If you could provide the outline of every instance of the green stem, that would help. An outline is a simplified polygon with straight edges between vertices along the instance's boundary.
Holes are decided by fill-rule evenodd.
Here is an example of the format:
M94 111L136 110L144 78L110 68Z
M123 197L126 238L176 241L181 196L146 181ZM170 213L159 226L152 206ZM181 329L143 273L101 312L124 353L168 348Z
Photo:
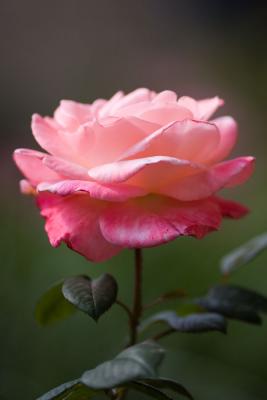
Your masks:
M116 302L116 304L122 308L127 314L129 319L129 321L131 321L133 317L132 312L128 306L123 302L122 301L117 299Z
M152 338L155 341L157 341L167 336L168 336L173 333L176 332L174 329L170 328L168 329L166 329L166 330L159 333Z
M135 268L134 291L134 295L132 315L132 319L130 322L130 337L129 346L133 345L137 342L139 321L142 314L142 269L143 265L142 258L142 253L141 249L135 249Z

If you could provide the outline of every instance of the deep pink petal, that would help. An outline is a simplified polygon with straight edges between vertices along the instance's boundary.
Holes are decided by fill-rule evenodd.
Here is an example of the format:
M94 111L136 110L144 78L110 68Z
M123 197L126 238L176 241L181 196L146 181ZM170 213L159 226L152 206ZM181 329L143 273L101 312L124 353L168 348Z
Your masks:
M104 237L110 242L123 247L134 248L138 248L156 246L172 240L179 236L194 236L200 239L209 232L218 228L221 221L221 214L220 209L214 201L208 199L204 201L183 203L175 200L158 196L149 196L146 198L133 200L120 204L114 203L105 209L100 218L100 226Z
M249 213L249 209L243 205L234 201L223 199L225 198L216 197L215 196L214 201L216 201L220 208L223 216L226 217L237 219L241 218Z
M106 260L120 252L121 248L110 243L105 240L99 228L99 216L103 210L105 203L94 200L85 194L78 194L62 197L48 193L44 193L37 196L37 203L41 211L41 215L46 219L45 229L48 235L50 242L53 247L58 247L63 241L69 247L86 257L88 260L98 262Z
M117 202L125 201L131 198L136 197L147 195L147 192L143 189L124 184L116 185L103 185L97 182L76 180L64 180L54 183L50 183L42 182L37 186L37 190L40 192L46 191L63 196L64 196L78 192L85 192L89 193L92 198L101 200L110 201L119 201Z
M15 162L22 173L30 182L33 185L35 185L42 181L55 181L62 178L59 174L53 171L44 165L42 160L47 156L47 154L32 150L28 149L17 149L14 153L13 157L14 157Z
M159 192L165 195L184 201L190 201L203 199L208 197L225 187L232 187L244 183L252 174L254 167L254 157L241 157L221 163L205 171L179 179L174 183L168 184L164 187L161 187Z

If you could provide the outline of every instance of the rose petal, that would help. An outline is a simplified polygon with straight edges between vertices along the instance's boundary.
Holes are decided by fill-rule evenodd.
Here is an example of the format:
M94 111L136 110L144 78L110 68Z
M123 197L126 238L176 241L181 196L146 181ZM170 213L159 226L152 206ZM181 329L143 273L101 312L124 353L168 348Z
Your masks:
M248 214L249 210L248 208L236 202L224 199L225 198L215 197L215 200L220 207L222 215L225 217L234 218L234 219L238 219Z
M89 179L88 174L88 170L85 168L79 165L63 159L52 156L46 155L43 159L43 164L53 171L54 171L63 176L75 179L82 179L87 180Z
M196 100L188 96L184 96L180 98L179 97L178 104L187 108L193 113L195 119L200 120L207 120L213 115L218 108L224 104L224 101L218 97L217 96L213 98L196 101Z
M219 144L217 148L214 152L213 158L213 162L218 162L223 160L229 155L233 148L236 142L237 138L237 123L232 117L228 116L224 116L216 119L211 122L216 125L219 130L220 134L220 140Z
M241 157L218 164L211 168L203 172L183 178L174 183L166 185L167 186L159 188L159 193L184 201L199 200L210 196L225 187L232 187L244 183L252 174L254 167L254 157Z
M55 181L63 178L59 174L51 170L44 165L42 161L47 155L44 153L28 149L16 149L13 155L14 160L18 167L22 173L30 182L30 184L35 185L42 181Z
M167 242L174 239L179 236L194 236L200 239L209 232L218 228L221 221L221 215L220 210L216 203L210 199L200 202L194 202L184 203L174 200L158 196L149 196L143 199L131 200L122 204L118 204L114 203L104 210L100 217L100 227L104 237L110 242L123 247L134 248L138 248L156 246Z
M63 196L64 196L78 192L86 192L90 194L90 197L101 200L110 201L117 201L119 202L128 200L130 198L143 196L148 193L143 189L124 184L116 185L103 185L96 182L76 180L63 180L55 183L51 183L43 182L37 186L37 190L40 192L46 191Z
M95 140L90 153L88 156L88 164L91 166L112 162L118 158L129 148L133 146L140 141L150 133L156 130L158 126L154 124L144 121L134 117L128 118L113 118L102 120L100 124L97 120L92 126Z
M153 98L152 103L164 103L168 102L169 103L171 102L176 103L177 99L177 95L174 91L166 90L161 92L160 92Z
M32 131L35 138L39 145L45 150L49 153L59 157L64 157L68 156L70 152L67 145L59 134L59 130L52 124L48 118L44 118L37 114L32 115Z
M110 115L114 115L121 116L120 111L127 108L135 105L141 102L150 102L154 96L155 93L145 88L140 88L133 91L126 95L123 94L123 92L119 92L109 100L107 104L103 107L100 113L100 116L103 117ZM135 115L133 112L129 115Z
M151 122L156 123L162 126L174 121L182 121L186 119L192 119L193 116L190 110L177 104L169 103L170 104L156 105L153 107L149 106L147 110L140 112L138 112L138 116L143 119Z
M103 202L91 199L87 194L78 194L62 197L48 193L44 193L37 196L37 204L41 210L41 214L46 220L45 228L52 246L56 247L65 242L67 246L81 254L91 261L100 262L108 259L120 252L121 248L113 245L105 240L99 228L99 216L103 210Z
M196 117L199 119L204 120L208 120L217 110L220 107L224 104L224 101L217 96L216 97L208 99L199 100L197 103L198 112Z
M181 177L203 170L201 166L192 163L186 160L179 160L172 157L156 156L154 157L150 157L138 159L121 161L102 165L89 170L89 176L96 181L104 183L116 183L128 181L128 183L144 188L151 191L157 190L159 188L163 185L171 182Z
M84 104L69 100L61 100L59 106L54 113L54 117L58 124L64 128L70 131L74 131L82 124L83 124L92 118L91 104Z
M216 125L211 123L189 120L172 123L154 132L132 147L121 156L121 160L126 158L154 156L156 155L174 157L204 164L209 162L209 161L213 156L214 151L218 148L220 141L220 133Z

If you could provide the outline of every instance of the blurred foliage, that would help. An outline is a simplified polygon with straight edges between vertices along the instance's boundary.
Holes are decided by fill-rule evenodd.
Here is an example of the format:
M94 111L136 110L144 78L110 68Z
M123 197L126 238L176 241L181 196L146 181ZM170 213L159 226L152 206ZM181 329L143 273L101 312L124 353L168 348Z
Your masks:
M241 221L225 221L222 230L200 241L194 239L182 238L159 248L147 249L145 253L145 299L148 303L165 291L183 287L191 296L199 296L220 279L219 260L226 253L267 229L266 208L266 135L265 131L267 82L266 21L267 9L264 2L231 1L208 1L205 6L199 1L147 0L140 2L117 0L111 4L108 0L69 2L44 2L4 0L1 5L1 113L1 156L0 160L1 188L0 208L1 232L1 338L0 399L9 400L12 387L12 400L33 399L50 389L115 356L124 344L127 330L127 321L119 308L115 306L96 324L81 312L58 325L45 328L39 327L34 320L34 307L39 297L50 284L70 275L86 273L93 278L105 272L113 273L119 284L119 296L130 302L132 286L133 256L130 251L125 251L109 262L93 265L63 246L56 250L51 248L43 231L43 224L30 198L20 196L18 188L19 175L11 160L11 150L16 147L37 147L30 134L30 115L35 111L50 115L60 98L71 98L83 101L109 96L118 89L130 90L139 86L147 86L157 90L171 88L179 93L202 97L218 94L227 101L223 113L232 114L240 124L240 140L235 154L252 154L257 156L257 171L251 182L239 189L226 193L230 197L242 201L252 209L252 213ZM267 380L266 323L261 329L232 322L227 336L211 333L196 336L179 334L164 340L169 351L160 375L173 377L198 394L198 400L266 400ZM266 252L236 272L230 279L231 283L243 285L267 294ZM155 310L162 311L159 304Z

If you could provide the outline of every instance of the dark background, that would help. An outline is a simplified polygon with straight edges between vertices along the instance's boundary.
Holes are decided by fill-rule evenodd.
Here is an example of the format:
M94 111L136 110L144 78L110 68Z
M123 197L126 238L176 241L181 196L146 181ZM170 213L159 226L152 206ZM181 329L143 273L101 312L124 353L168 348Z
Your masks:
M266 163L267 67L266 28L267 8L264 1L118 0L64 0L44 1L2 0L0 4L0 78L1 148L0 167L1 189L0 207L1 229L0 234L1 258L0 315L1 319L0 400L33 399L57 384L79 376L81 372L116 354L122 346L126 332L126 320L116 306L96 324L84 315L78 315L50 328L40 328L35 322L33 316L34 305L40 295L50 284L64 276L85 272L95 277L104 271L112 272L120 283L120 296L130 302L133 276L133 256L128 250L108 262L94 266L63 246L56 250L51 248L43 231L43 224L31 199L20 195L18 188L19 175L10 157L15 147L37 147L30 133L30 116L35 112L45 115L51 114L61 98L90 102L98 97L108 98L119 89L127 91L144 86L156 90L173 89L180 95L190 95L197 98L219 96L225 99L226 105L220 114L231 114L238 120L240 127L240 139L235 154L257 156L257 169L253 179L245 186L227 194L249 205L252 211L250 215L241 221L227 221L220 232L213 234L201 241L185 238L161 247L145 250L145 300L149 300L164 290L184 287L193 295L198 295L219 278L218 262L224 253L267 228L266 213ZM267 323L260 328L232 322L227 337L215 333L200 335L177 335L165 340L168 351L162 374L169 375L185 384L195 395L197 400L266 400L267 384ZM259 290L267 294L267 253L234 274L230 280Z

